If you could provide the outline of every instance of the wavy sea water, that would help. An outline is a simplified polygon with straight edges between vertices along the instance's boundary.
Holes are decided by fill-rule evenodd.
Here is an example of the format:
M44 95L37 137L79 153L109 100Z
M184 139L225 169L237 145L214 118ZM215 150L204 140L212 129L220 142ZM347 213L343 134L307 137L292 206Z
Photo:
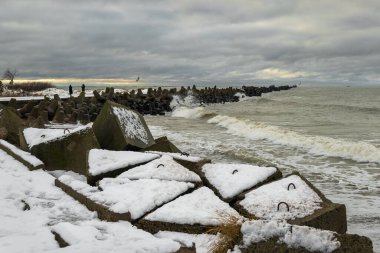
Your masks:
M348 217L348 232L368 236L373 240L375 252L380 252L380 88L326 87L301 87L291 90L265 94L261 97L243 98L237 103L215 104L200 107L191 96L185 99L177 98L173 100L173 112L165 116L145 116L154 136L166 135L181 149L190 153L211 158L214 162L273 164L281 168L285 175L295 170L302 173L332 201L346 204Z

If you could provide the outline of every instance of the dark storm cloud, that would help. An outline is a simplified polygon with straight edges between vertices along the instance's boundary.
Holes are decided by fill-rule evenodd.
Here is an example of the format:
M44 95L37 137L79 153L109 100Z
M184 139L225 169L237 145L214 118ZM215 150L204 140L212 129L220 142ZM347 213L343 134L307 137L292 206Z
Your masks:
M380 81L380 20L378 16L380 5L375 1L236 1L174 1L94 1L2 0L0 12L0 70L9 67L18 69L21 76L27 78L68 77L85 78L134 78L139 72L147 79L154 81L169 81L190 82L203 80L232 81L263 79L305 79L330 82L354 81L375 83Z

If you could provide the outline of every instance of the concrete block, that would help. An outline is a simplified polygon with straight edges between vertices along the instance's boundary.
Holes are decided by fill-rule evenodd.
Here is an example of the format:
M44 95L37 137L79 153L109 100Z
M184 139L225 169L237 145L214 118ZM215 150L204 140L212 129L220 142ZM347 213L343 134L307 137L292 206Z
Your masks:
M246 193L244 198L233 206L244 216L249 217L254 217L257 219L276 219L282 217L276 217L282 214L288 223L296 225L303 225L321 229L334 231L342 234L347 231L347 227L346 210L345 205L341 204L333 203L329 200L315 187L305 178L297 172L295 172L283 179L275 181L269 184L260 187ZM288 181L291 176L296 176L310 189L306 190L311 194L313 199L305 200L298 199L301 195L297 196L290 192L289 195L285 195L282 197L288 199L278 199L277 189L283 192L282 188L287 186L281 186L281 180ZM267 196L264 203L257 202L253 203L248 203L251 201L258 201L257 193L266 189L268 189ZM292 191L294 188L298 187L296 182L295 186L290 183L287 185L288 191ZM263 213L260 206L266 205L267 210ZM267 188L268 186L275 183L277 185L272 188ZM310 203L309 206L305 205L305 201ZM301 192L304 197L306 195ZM256 196L252 198L248 196ZM285 210L279 210L280 208Z
M44 162L47 170L70 170L83 175L87 175L87 155L89 150L99 148L99 145L91 127L83 127L77 130L73 130L55 129L45 129L41 130L35 129L26 129L22 132L21 141L23 148L30 151L30 153L34 155L42 161ZM34 144L32 143L38 138L45 139ZM57 131L62 132L60 136L56 136ZM31 131L37 134L29 134ZM48 136L51 131L52 135Z
M6 129L7 133L6 138L5 140L17 146L21 145L20 144L19 137L19 130L23 128L23 123L19 116L12 109L8 107L2 106L0 104L0 128L2 128Z
M107 101L97 117L93 125L94 132L102 148L110 150L123 150L128 149L135 150L148 147L155 143L152 135L150 132L144 119L140 114L121 105L113 102Z

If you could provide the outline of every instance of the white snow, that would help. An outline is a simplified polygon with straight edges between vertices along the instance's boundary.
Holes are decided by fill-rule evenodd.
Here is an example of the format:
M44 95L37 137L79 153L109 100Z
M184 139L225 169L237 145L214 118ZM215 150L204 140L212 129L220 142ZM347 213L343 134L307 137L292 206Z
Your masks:
M11 144L4 140L0 140L0 144L1 144L12 151L15 154L19 156L24 160L35 167L43 165L43 162L28 152L26 152Z
M130 213L133 220L139 218L156 207L161 205L173 199L179 195L194 187L192 183L152 179L130 180L126 178L105 178L99 182L99 187L103 190L99 190L97 187L93 187L84 182L75 179L68 175L63 175L58 179L63 183L69 186L78 192L84 195L95 202L103 205L109 207L110 210L117 213Z
M294 248L298 248L302 247L312 252L318 252L329 253L339 248L340 246L340 242L336 240L334 231L321 230L309 227L292 225L282 221L260 221L248 221L244 223L241 228L241 231L243 235L243 243L245 247L255 243L273 238L278 238L278 243L284 243L288 245L288 247Z
M164 231L160 231L154 235L159 238L167 238L175 241L180 243L180 244L190 248L191 247L195 244L196 250L197 253L209 253L212 248L213 244L217 242L217 240L221 239L221 235L203 234L189 234L178 232Z
M86 130L92 127L92 123L89 123L89 124L77 127L78 128L70 129L69 131L65 131L65 129L49 129L31 128L27 128L23 130L24 135L27 145L31 148L36 145L60 139L70 135L74 133Z
M246 194L244 199L240 203L247 211L255 215L256 217L264 219L276 219L280 220L284 219L288 220L289 219L301 218L311 214L316 210L321 208L322 199L297 175L293 175L265 185L253 190ZM280 202L286 202L289 206L289 211L287 211L286 206L282 204L279 211L277 211L277 207ZM295 185L296 189L291 186L289 191L288 187L291 182Z
M169 239L161 239L133 226L128 222L124 221L114 222L107 222L95 220L80 222L74 224L65 222L58 224L53 227L53 230L71 245L56 251L58 252L117 252L156 253L160 252L165 253L176 252L180 247L179 243Z
M93 219L96 217L96 213L91 212L71 198L58 188L54 186L54 177L41 170L30 171L22 164L1 150L0 151L0 252L39 252L50 251L59 247L50 231L50 226L64 221L73 222L81 220ZM24 205L22 200L29 204L30 210L23 211Z
M168 155L176 159L188 161L193 162L199 162L203 160L203 158L192 156L188 156L184 154L178 153L173 153L157 151L147 151L147 153L152 153L162 155Z
M127 167L150 161L154 159L159 158L159 155L138 152L128 151L114 151L99 149L92 149L89 153L88 161L89 167L89 173L94 176L97 175L118 169Z
M125 135L132 139L137 139L141 141L146 144L150 143L149 142L149 137L148 133L143 124L138 114L128 109L120 107L112 106L112 110L115 115L119 120L122 127L124 131Z
M232 209L229 205L218 198L213 192L213 191L206 187L202 187L189 194L180 197L171 202L164 205L145 217L146 220L154 221L158 221L179 224L187 224L218 225L222 224L221 214L225 214L233 216L240 217L236 210Z
M189 170L178 163L174 161L172 157L167 155L164 155L160 158L152 161L144 165L139 166L131 169L123 173L119 176L120 178L139 179L148 179L152 178L166 180L170 180L192 182L201 182L200 177L195 173Z
M264 181L276 172L276 168L272 167L262 167L244 164L206 164L201 168L210 183L216 188L223 198L230 198L235 196L243 191L253 187L259 183Z

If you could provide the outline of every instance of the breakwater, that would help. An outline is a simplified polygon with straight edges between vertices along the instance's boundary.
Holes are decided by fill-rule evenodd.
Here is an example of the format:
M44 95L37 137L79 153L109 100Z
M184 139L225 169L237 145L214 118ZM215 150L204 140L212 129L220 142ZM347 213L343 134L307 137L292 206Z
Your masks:
M107 100L115 102L128 107L144 115L162 115L172 110L170 105L174 97L183 98L191 94L199 104L235 102L239 101L239 96L237 95L250 97L255 96L260 96L264 93L291 89L297 86L272 86L266 87L244 86L240 88L236 88L230 87L226 88L208 87L200 89L195 86L184 88L186 87L167 89L159 87L157 89L149 88L146 90L139 89L121 93L117 92L112 88L106 88L104 92L93 91L94 97L86 97L83 91L78 97L60 98L57 94L51 99L46 97L41 100L29 100L25 99L19 100L13 98L9 101L2 101L1 104L14 108L16 113L23 119L27 121L28 126L42 127L44 123L51 121L58 123L75 123L79 121L83 123L94 121Z

